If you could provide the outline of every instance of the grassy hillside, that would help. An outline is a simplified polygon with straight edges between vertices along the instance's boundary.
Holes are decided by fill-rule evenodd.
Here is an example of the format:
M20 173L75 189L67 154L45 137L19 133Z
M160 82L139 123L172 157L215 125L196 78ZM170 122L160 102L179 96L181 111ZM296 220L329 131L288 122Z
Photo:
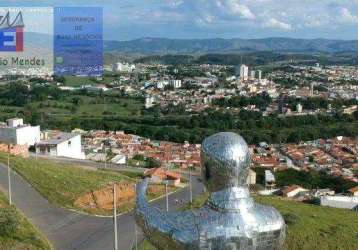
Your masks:
M341 209L337 209L305 204L297 202L283 200L277 197L261 197L255 197L257 202L272 206L279 210L284 217L288 227L287 232L287 237L285 243L285 249L290 250L310 250L314 249L325 250L337 249L352 250L357 249L358 243L358 216L357 212ZM201 206L206 199L206 195L195 199L194 207ZM142 243L140 250L156 250L146 241Z
M120 212L126 212L134 206L134 184L136 180L112 171L92 170L85 169L72 165L60 164L49 160L37 159L24 159L20 157L11 157L11 167L33 186L36 190L52 203L62 207L83 210L90 213L103 214L107 214L111 213L111 208L105 208L101 209L99 205L93 208L85 208L76 203L77 200L87 194L99 190L105 190L100 194L109 200L112 196L111 189L108 188L108 185L115 183L123 187L130 187L132 190L124 190L119 193L129 192L133 193L133 197L129 196L121 204L118 202L118 207ZM165 187L158 185L154 185L149 188L148 194L149 199L154 199L164 194ZM0 162L5 164L7 159L5 154L0 153ZM168 190L172 191L175 190L171 188Z
M72 208L73 204L77 197L91 190L95 190L111 182L131 181L128 179L121 175L107 172L86 170L81 168L78 168L67 165L63 165L46 160L24 159L20 157L11 157L11 167L25 179L40 193L52 203L60 205L65 207ZM6 163L6 155L2 153L0 155L0 162Z
M4 194L0 192L0 249L5 250L15 249L38 250L52 249L47 241L14 207L10 207L6 198Z

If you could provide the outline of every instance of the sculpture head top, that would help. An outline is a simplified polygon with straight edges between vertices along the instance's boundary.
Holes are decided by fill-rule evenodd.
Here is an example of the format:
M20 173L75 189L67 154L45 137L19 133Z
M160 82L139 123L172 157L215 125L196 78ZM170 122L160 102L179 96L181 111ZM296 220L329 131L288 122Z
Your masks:
M202 173L205 185L209 192L215 192L229 188L246 186L246 181L250 165L250 154L249 149L244 139L238 134L230 132L221 132L206 138L202 144L202 152L201 156L202 160Z

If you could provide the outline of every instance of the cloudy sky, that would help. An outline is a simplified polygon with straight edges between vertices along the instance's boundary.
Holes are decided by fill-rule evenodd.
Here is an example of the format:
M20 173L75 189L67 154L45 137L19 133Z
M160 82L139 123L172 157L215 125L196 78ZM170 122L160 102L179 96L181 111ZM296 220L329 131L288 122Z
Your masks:
M19 0L0 0L0 6L102 6L104 10L104 30L106 39L126 40L144 37L191 38L252 38L275 37L313 38L348 39L358 39L358 0L104 0L100 1L92 0L49 0L45 1Z

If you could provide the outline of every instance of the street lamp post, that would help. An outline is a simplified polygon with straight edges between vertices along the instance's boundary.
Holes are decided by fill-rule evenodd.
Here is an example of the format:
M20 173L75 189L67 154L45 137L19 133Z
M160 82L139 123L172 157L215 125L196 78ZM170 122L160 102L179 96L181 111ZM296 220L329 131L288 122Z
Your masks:
M118 250L118 245L117 228L117 213L116 196L116 184L114 184L113 189L113 197L114 211L113 209L114 213L114 242L115 240L114 245L114 249L117 250Z
M166 210L168 213L169 209L169 205L168 192L168 181L166 181L165 185L166 199Z
M138 246L138 242L137 227L135 220L134 222L135 236L135 250L137 250ZM137 187L135 183L134 186L135 194L136 192Z
M107 151L105 147L104 149L104 154L105 160L104 158L105 170L107 167L107 158L106 151Z
M11 177L10 160L10 149L11 147L9 143L8 148L8 155L7 160L8 176L8 192L9 200L9 204L12 205L12 200L11 183Z
M191 169L189 166L189 185L190 199L190 203L191 205L193 201L192 188L192 182L191 178L192 179L191 173Z

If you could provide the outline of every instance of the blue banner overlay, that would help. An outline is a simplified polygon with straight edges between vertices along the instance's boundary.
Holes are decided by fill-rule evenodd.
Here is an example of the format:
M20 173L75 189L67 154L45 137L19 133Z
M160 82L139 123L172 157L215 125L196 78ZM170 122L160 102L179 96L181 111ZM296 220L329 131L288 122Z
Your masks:
M70 75L93 76L99 76L103 74L103 9L99 7L56 7L54 10L54 75Z

